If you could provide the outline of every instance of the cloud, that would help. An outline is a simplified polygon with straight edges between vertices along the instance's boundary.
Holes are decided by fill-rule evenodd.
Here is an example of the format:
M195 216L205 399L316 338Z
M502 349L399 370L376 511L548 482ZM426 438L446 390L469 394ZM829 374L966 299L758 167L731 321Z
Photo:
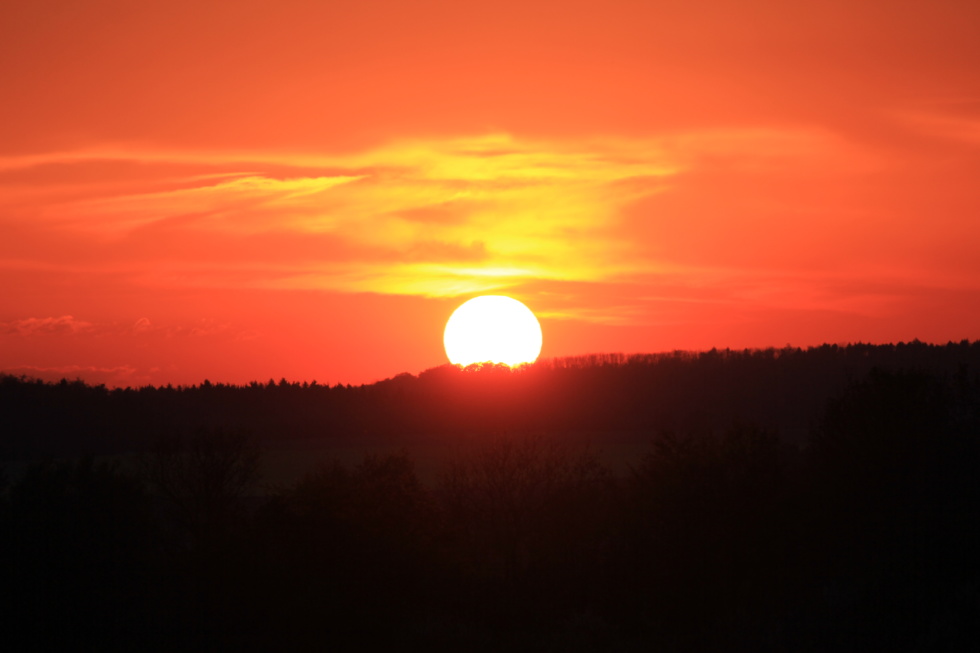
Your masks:
M628 242L609 231L622 207L661 189L665 179L679 171L654 144L604 140L568 144L527 140L496 134L481 137L399 142L369 151L341 156L298 157L293 165L307 176L293 176L281 156L230 157L222 164L215 155L203 155L210 174L184 177L182 187L160 191L156 179L147 179L148 191L106 195L37 206L22 221L74 240L87 240L106 251L105 261L117 261L119 270L145 280L188 278L191 285L231 284L236 276L249 285L304 288L313 284L327 290L434 295L456 294L463 288L512 283L526 277L569 278L605 277L623 265ZM127 155L132 160L159 160L165 155L135 151ZM277 177L265 172L236 176L238 170L274 168ZM191 165L197 156L189 152L184 165ZM332 174L316 175L316 165ZM85 161L78 154L65 162ZM34 157L23 164L41 165Z
M94 328L92 323L79 320L70 315L65 315L58 317L51 317L39 318L31 317L0 323L0 333L8 335L15 335L27 337L39 335L70 335L89 332Z
M225 220L244 230L251 216L264 215L271 211L288 214L290 207L311 203L312 197L335 186L356 181L361 177L354 176L318 177L304 177L280 179L252 175L215 183L159 192L142 193L93 199L47 209L63 216L62 220L75 223L80 227L100 231L127 231L146 224L190 214L203 219ZM209 177L194 180L209 182L213 180Z
M908 168L822 127L746 127L680 132L629 139L588 137L547 140L500 134L466 137L404 140L345 154L232 153L127 149L91 151L104 170L126 170L126 192L116 192L111 182L83 198L11 208L11 232L21 235L0 248L0 265L13 269L28 265L75 274L102 274L141 287L166 288L300 290L447 297L494 291L533 294L550 284L577 288L568 301L547 292L540 296L545 314L605 323L647 323L685 303L721 302L846 305L820 290L789 290L800 275L853 274L855 261L895 268L892 254L879 246L882 231L894 227L894 215L883 202L895 200L849 191L859 181ZM84 153L0 160L9 172L19 166L50 167L63 157L54 186L71 185L70 169L87 165ZM134 172L124 162L149 162L141 190ZM859 310L864 302L854 294L849 304Z
M958 115L949 111L943 112L934 109L930 111L922 110L913 111L909 110L897 114L899 119L921 133L934 137L954 142L975 146L980 145L980 118L976 114L980 105L980 101L975 100L963 103L972 110L973 115Z
M145 333L151 331L153 327L150 320L146 317L142 317L137 320L134 324L132 328L132 332L137 334L140 333Z
M90 322L77 319L70 315L57 317L37 318L25 318L0 323L0 336L15 337L62 336L109 337L117 340L125 338L145 338L150 337L158 339L201 338L239 339L247 340L256 338L256 332L252 329L239 328L226 321L221 321L211 318L202 318L164 325L153 324L148 318L142 317L130 324L110 321Z
M148 373L130 365L121 365L108 367L100 366L71 364L58 366L21 366L2 369L3 373L15 376L24 376L49 381L84 379L86 383L94 385L103 384L113 387L122 387L149 384L151 377ZM148 370L152 374L156 370Z

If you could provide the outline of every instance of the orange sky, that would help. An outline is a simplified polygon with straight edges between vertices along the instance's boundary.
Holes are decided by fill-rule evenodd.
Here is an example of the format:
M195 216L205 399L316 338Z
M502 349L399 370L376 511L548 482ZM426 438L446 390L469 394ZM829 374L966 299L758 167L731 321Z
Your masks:
M613 2L290 2L86 2L38 0L0 5L0 370L46 378L75 377L116 385L291 379L362 383L443 364L442 327L455 306L478 293L510 294L541 316L545 357L589 353L921 340L980 339L980 5L962 2Z

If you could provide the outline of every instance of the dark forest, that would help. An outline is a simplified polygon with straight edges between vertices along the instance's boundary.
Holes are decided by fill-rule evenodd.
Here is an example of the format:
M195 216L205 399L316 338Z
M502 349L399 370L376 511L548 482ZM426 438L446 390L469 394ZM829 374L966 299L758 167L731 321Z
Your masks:
M440 367L359 387L268 381L249 384L111 389L69 380L54 383L14 376L0 376L0 615L3 650L362 650L386 645L410 650L661 651L926 651L973 650L980 636L980 341L941 345L913 343L623 356L601 355L546 361L515 370L502 366ZM291 446L309 459L303 474L284 480L263 477L263 460ZM433 450L444 451L433 475L418 471ZM339 448L363 448L356 462L340 461ZM612 464L608 450L633 452Z

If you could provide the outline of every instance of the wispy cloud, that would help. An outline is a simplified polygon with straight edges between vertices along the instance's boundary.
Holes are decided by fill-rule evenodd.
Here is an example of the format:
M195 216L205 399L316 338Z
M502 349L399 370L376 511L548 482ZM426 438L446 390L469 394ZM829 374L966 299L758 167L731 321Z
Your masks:
M0 323L0 334L29 337L37 335L65 335L89 332L94 328L92 323L77 319L70 315L64 315L57 317L46 317L40 318L32 317L19 319Z
M243 275L257 285L403 294L444 295L509 285L526 278L601 278L636 265L626 263L630 242L610 230L623 206L663 189L665 180L680 170L652 143L597 141L575 145L525 141L504 135L487 137L404 142L358 154L328 157L297 156L292 171L283 168L285 157L230 156L223 163L215 155L201 155L201 160L225 170L185 180L181 188L104 195L34 207L24 215L49 230L116 244L109 258L124 259L126 247L136 245L158 250L139 276L197 275L197 283L209 283L207 270L240 269L252 262L257 275ZM235 165L276 166L275 174L235 175ZM298 242L327 239L318 257ZM173 156L134 151L127 156L134 160L152 160ZM257 238L279 248L267 256L249 240ZM243 260L227 252L245 246L253 252ZM184 252L205 249L198 261L188 260ZM80 154L63 158L66 164L85 160ZM41 165L35 157L22 160L22 165ZM321 166L329 175L317 174L311 166ZM198 160L188 153L185 163ZM9 169L16 161L0 162ZM268 268L270 257L280 262ZM142 234L152 234L152 245Z
M149 384L155 369L141 371L135 367L129 365L109 366L80 365L72 364L55 366L21 366L2 369L2 373L17 376L22 376L49 381L83 379L90 384L105 384L111 387L135 386Z
M707 130L631 139L587 138L546 141L496 134L474 137L400 141L365 151L338 155L110 150L1 160L6 171L60 166L52 186L73 185L70 169L96 161L139 162L149 166L146 178L127 178L124 192L111 184L95 187L83 197L8 207L8 224L22 235L0 247L0 265L110 273L141 287L300 290L444 297L498 291L529 294L557 284L578 289L568 301L546 291L539 296L544 315L605 323L648 323L675 305L734 301L743 306L852 306L855 310L879 304L843 290L809 284L805 275L853 275L861 263L894 263L874 244L895 220L876 199L846 195L847 181L877 175L892 164L886 157L819 128L743 128ZM31 182L43 190L43 174ZM827 266L832 256L843 262Z
M914 129L924 134L946 140L975 146L980 145L980 114L980 101L974 101L966 106L973 109L972 115L946 111L930 110L903 111L898 114L900 119Z
M468 138L402 141L368 151L339 156L232 154L198 153L99 151L91 155L209 166L207 175L187 176L180 187L160 191L149 182L149 191L102 195L36 207L31 218L51 230L89 239L135 278L157 285L183 279L191 285L219 286L229 284L279 288L316 288L339 291L446 296L511 287L534 280L601 281L666 269L624 221L627 209L643 199L670 191L677 178L704 167L731 165L777 168L789 159L822 162L838 154L842 144L823 132L745 130L645 139L586 139L558 142L536 141L498 134ZM62 158L66 164L85 160L81 153ZM35 156L21 161L21 165L41 165ZM14 167L18 162L7 158L0 167Z

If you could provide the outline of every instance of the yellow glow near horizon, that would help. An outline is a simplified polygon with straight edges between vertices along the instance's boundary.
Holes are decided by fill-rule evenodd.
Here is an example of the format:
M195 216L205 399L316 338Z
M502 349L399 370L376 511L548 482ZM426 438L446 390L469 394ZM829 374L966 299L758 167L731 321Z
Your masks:
M502 363L512 367L535 361L540 353L543 339L540 324L530 309L518 300L498 295L485 295L468 300L454 311L447 323L444 334L444 343L447 356L452 363L465 366L475 363Z

